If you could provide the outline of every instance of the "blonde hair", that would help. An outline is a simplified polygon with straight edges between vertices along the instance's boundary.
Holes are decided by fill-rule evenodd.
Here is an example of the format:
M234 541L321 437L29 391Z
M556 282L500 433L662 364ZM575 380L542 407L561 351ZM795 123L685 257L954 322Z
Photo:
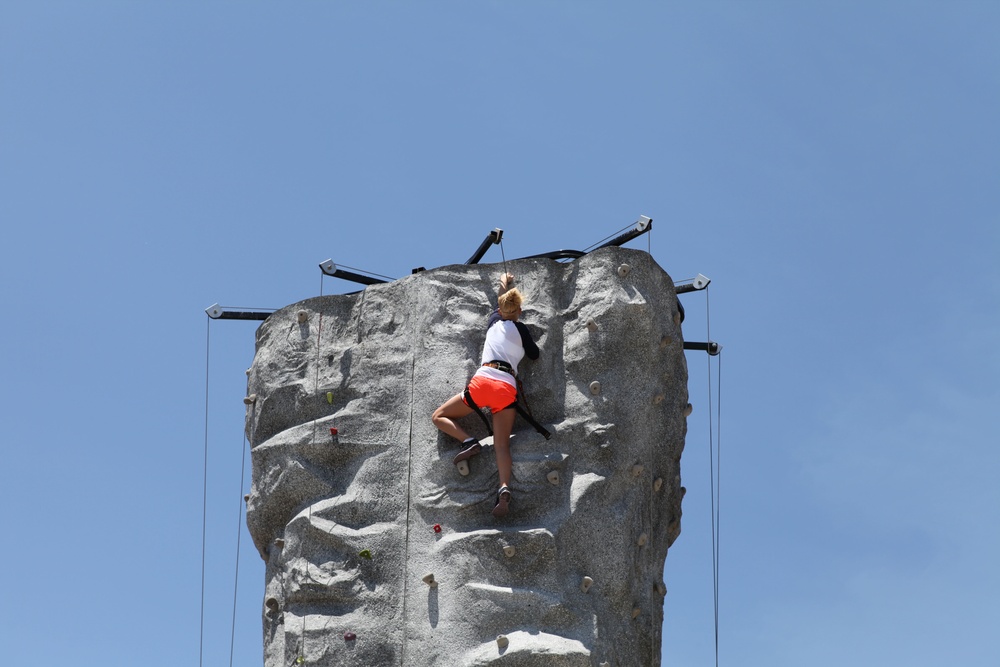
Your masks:
M498 297L498 308L502 316L508 317L514 314L522 305L523 297L517 288L513 288Z

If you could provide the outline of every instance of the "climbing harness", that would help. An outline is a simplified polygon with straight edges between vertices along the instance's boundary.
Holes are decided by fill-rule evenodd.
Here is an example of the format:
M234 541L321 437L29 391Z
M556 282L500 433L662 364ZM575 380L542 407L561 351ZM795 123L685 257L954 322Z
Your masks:
M512 408L540 434L547 440L551 438L551 433L535 419L529 410L521 406L520 401L524 400L527 406L526 399L522 398L523 393L522 386L518 379L518 386L517 399L514 403L502 409L504 410ZM468 385L463 392L463 397L467 404L480 418L483 422L490 436L494 435L490 422L477 404L473 401Z

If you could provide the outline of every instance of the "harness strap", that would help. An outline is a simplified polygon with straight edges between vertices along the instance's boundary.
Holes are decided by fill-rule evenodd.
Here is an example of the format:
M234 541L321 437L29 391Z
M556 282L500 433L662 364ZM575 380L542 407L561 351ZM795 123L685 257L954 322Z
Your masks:
M515 402L504 408L504 410L512 408L540 434L548 441L551 437L551 433L534 418L530 411L521 405L519 400L515 400ZM480 418L483 422L490 436L495 435L490 422L483 413L481 409L472 398L468 385L463 392L463 397L466 403ZM521 393L519 390L516 398L521 400Z
M467 405L472 408L475 413L481 418L490 436L494 435L490 422L483 413L481 409L474 401L471 396L471 393L467 385L463 393L463 397Z

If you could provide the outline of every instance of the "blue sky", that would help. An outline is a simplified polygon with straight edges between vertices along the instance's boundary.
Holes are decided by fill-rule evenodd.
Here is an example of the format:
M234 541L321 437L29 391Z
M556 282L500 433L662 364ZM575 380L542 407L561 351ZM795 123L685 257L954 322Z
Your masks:
M207 342L207 305L279 307L320 293L319 262L328 259L392 276L466 260L489 230L503 227L508 259L560 248L584 248L645 214L654 217L653 233L639 241L675 279L710 275L711 336L722 343L719 663L767 666L996 664L1000 657L998 448L1000 301L1000 5L987 2L463 2L51 2L0 2L0 244L3 452L0 659L5 664L178 666L199 664L206 378L209 440L204 665L228 664L238 535L242 531L233 664L260 665L262 568L240 521L244 370L253 358L253 323L214 322ZM663 664L690 667L714 664L706 356L689 352L693 414L683 461L684 530L667 557ZM688 339L706 338L706 298L686 296ZM354 285L326 279L324 292L353 291Z

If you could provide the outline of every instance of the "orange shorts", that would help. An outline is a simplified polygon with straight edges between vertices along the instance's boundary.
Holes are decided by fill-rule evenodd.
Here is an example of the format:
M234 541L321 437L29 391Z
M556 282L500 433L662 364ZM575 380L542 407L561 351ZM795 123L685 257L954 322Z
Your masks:
M492 414L513 406L517 399L516 388L507 383L480 375L474 375L468 386L469 392L474 402L481 408L486 407L490 408Z

